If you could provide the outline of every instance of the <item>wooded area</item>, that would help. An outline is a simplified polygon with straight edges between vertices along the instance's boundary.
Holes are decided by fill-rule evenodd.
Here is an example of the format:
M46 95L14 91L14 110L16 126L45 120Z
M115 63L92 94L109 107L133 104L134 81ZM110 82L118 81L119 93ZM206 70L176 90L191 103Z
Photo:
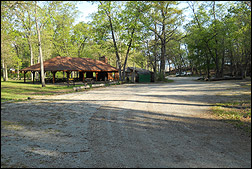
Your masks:
M210 79L212 69L216 78L225 76L225 66L228 70L228 75L233 76L251 76L251 1L241 1L219 2L217 1L187 2L187 7L191 14L192 19L185 25L185 9L178 9L180 1L105 1L89 2L98 4L98 12L91 14L92 22L81 22L74 24L79 12L77 8L79 1L1 1L1 75L4 81L8 81L11 72L9 68L14 68L16 71L15 75L19 80L20 74L19 70L37 63L41 63L41 69L43 74L43 61L58 56L81 57L96 59L102 56L107 56L109 64L119 69L119 79L125 81L125 69L130 66L144 68L153 71L156 79L164 79L168 67L172 66L178 71L191 70L191 72L199 74L204 73ZM39 77L34 77L30 74L31 79ZM42 79L42 86L45 84Z

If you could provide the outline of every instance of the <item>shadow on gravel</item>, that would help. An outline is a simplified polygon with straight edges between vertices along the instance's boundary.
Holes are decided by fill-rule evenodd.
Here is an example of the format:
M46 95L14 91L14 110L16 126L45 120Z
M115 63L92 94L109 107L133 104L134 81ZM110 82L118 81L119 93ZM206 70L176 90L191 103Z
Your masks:
M98 99L100 100L94 100L91 99L87 100L68 100L66 101L80 103L81 102L114 102L112 101L117 102L130 102L135 103L152 104L162 104L173 105L190 106L201 106L205 107L209 106L212 107L210 106L215 106L217 105L207 104L203 104L187 103L177 103L161 102L149 101L133 100L104 100ZM38 100L45 101L65 101L65 100L58 99L60 100L54 99L40 99ZM144 96L155 97L152 95L142 95ZM158 95L156 97L164 97L166 96ZM141 96L140 94L139 96ZM172 95L171 97L173 97ZM193 101L195 101L194 99Z
M137 110L132 108L123 108L116 105L110 106L106 105L106 102L125 102L126 104L150 104L164 106L168 105L210 107L218 100L227 100L232 98L247 97L252 97L247 95L221 96L211 95L211 92L219 92L225 88L213 86L217 82L207 82L209 84L207 90L205 87L206 82L188 81L184 83L180 81L166 84L143 84L119 86L115 87L119 91L126 87L130 93L135 88L139 88L139 93L134 94L140 99L130 99L126 100L108 99L97 100L93 99L83 100L65 99L61 100L53 99L41 99L15 103L2 103L1 108L1 167L25 168L26 167L46 168L51 167L63 168L91 167L95 168L99 167L130 167L134 168L139 167L143 168L147 167L158 168L162 167L169 168L175 167L179 168L198 167L203 168L216 167L220 168L229 167L235 168L251 167L251 138L235 129L228 124L220 122L224 120L220 120L196 117L180 116L159 112ZM170 95L158 95L144 92L151 87L151 90L162 91L173 91L179 93ZM142 97L158 98L162 101L141 100ZM193 95L179 95L180 92L195 92ZM196 92L200 92L211 91L206 96ZM91 94L100 94L98 91ZM118 91L117 96L121 95ZM175 102L168 102L172 100Z
M5 104L1 105L1 167L79 167L169 167L249 167L251 158L247 137L241 137L232 127L227 127L222 123L217 120L192 117L185 117L160 113L115 107L89 103L84 100L61 100L67 102L62 102L54 100L45 99L40 102L24 102ZM112 154L118 150L122 151L126 161L119 161L122 157ZM142 144L147 136L153 144L152 148ZM107 137L118 131L124 131L128 135L115 134L111 137ZM92 128L92 132L85 133L86 130L89 129L91 124L97 126ZM123 100L125 101L145 103L144 101L130 100ZM103 147L106 147L105 155L101 152ZM105 126L111 126L112 131L107 130ZM93 100L103 102L112 100ZM86 114L90 114L91 118L88 120ZM92 144L97 140L100 144ZM168 104L166 103L160 103L152 102L156 104ZM182 103L169 103L179 105ZM89 152L92 155L84 155Z

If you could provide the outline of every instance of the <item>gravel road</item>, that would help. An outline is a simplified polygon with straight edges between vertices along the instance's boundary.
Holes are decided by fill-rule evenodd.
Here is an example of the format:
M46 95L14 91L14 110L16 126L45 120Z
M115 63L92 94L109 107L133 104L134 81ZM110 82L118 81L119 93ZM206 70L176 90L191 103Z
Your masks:
M165 167L207 167L233 167L238 168L251 167L251 138L228 124L211 117L208 112L215 102L227 101L235 95L236 90L243 81L232 81L200 82L190 77L173 77L174 83L146 84L127 84L94 89L86 91L49 97L14 103L2 103L1 108L1 167L71 167L92 167L96 168L105 167L152 167L156 168ZM226 94L219 95L225 91L231 91Z

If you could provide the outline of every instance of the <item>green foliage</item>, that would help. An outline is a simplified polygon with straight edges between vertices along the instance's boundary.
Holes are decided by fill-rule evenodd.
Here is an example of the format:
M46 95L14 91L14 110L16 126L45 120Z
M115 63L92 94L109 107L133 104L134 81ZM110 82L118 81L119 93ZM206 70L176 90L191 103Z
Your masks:
M187 67L192 67L197 70L206 72L212 69L219 72L220 77L223 73L222 70L224 63L229 63L234 72L239 72L237 75L244 73L250 69L251 65L251 8L246 1L231 3L209 1L205 2L189 2L188 5L192 13L192 20L184 27L187 32L184 33L179 29L184 21L183 14L184 10L178 9L179 1L107 1L93 2L98 4L98 11L92 15L92 22L86 23L82 22L74 24L79 14L77 8L79 2L73 1L44 1L38 3L37 14L41 35L41 43L44 60L57 56L86 57L96 59L105 55L112 66L119 67L135 66L152 70L164 72L167 61L172 65L179 69ZM39 53L37 41L37 34L34 15L34 1L3 1L1 4L1 55L2 67L21 69L39 62ZM113 40L112 33L115 35Z
M155 80L156 79L155 81L159 82L163 82L170 83L174 82L174 80L169 80L163 73L159 72L156 74Z
M165 75L162 73L158 72L156 75L156 81L165 81Z
M167 58L167 54L166 45L172 40L177 40L179 36L178 35L177 27L179 27L182 23L180 22L184 19L183 18L181 14L182 10L177 9L178 2L174 1L153 1L148 4L146 12L146 16L144 17L142 21L148 30L149 30L153 32L155 36L157 36L160 41L161 54L160 55L160 70L163 74L165 70L165 60L170 60L170 58Z
M87 24L83 22L81 22L77 24L73 27L73 35L71 37L71 41L73 45L74 47L75 45L75 53L76 53L78 57L85 57L84 49L88 40L91 39L91 31L92 27Z
M242 2L238 2L236 6L231 4L229 6L229 10L227 4L217 4L214 2L208 2L202 3L197 9L195 1L194 3L189 3L194 15L194 19L190 22L185 27L189 35L186 39L187 46L188 52L188 59L190 60L191 66L195 67L198 69L206 69L206 67L211 68L213 64L216 72L216 76L223 76L223 72L222 70L225 62L232 63L231 68L235 70L237 73L241 69L241 74L248 69L251 64L251 53L249 48L251 48L251 17L251 10Z
M67 2L66 3L62 2L56 6L56 10L53 17L52 21L54 29L53 39L53 43L54 55L61 56L68 56L73 57L78 56L77 52L75 48L76 47L73 42L72 39L71 33L73 29L75 30L74 34L75 32L76 34L76 29L77 28L73 28L73 24L75 19L77 15L76 5L75 3ZM76 35L76 39L78 36L80 39L80 36ZM81 41L81 39L78 40Z

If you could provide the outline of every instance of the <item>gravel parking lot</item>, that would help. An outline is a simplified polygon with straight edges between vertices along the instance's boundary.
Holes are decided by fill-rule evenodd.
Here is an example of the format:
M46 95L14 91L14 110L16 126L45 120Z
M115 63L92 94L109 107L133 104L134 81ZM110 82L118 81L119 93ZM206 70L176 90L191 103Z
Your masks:
M83 167L92 167L96 168L105 167L180 167L233 167L238 168L251 167L251 138L228 124L213 118L208 112L214 103L234 98L240 86L245 81L231 81L200 82L191 77L170 77L175 81L171 83L128 84L99 88L93 90L40 98L27 101L12 103L2 103L1 108L1 167Z

